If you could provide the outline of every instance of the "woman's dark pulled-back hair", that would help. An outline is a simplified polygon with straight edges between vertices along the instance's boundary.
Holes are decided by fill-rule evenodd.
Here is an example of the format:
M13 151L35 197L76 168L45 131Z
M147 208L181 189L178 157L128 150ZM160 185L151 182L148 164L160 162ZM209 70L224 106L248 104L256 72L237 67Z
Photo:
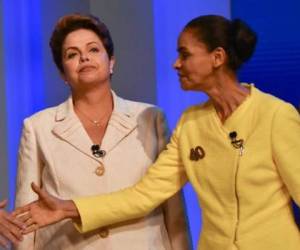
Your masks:
M208 50L212 51L218 47L222 47L227 54L228 58L228 64L229 68L235 71L240 68L243 63L250 59L255 49L257 38L256 34L246 23L239 19L229 20L224 17L216 15L204 15L196 18L192 20L185 26L184 30L191 30L196 36L198 40L206 44Z
M60 18L55 27L50 40L50 46L52 53L53 58L56 65L60 72L64 73L62 61L63 52L62 50L64 41L67 35L72 32L81 29L85 29L93 31L97 35L101 41L110 59L114 54L114 47L112 39L109 31L105 24L98 19L97 17L90 15L74 14L70 14L72 15L67 15Z

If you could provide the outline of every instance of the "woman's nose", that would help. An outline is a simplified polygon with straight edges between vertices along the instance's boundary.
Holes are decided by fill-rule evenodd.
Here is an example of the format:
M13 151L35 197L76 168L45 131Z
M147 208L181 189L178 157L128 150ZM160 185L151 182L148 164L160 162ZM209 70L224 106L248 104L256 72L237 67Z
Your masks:
M80 58L81 63L82 62L89 61L89 59L87 55L83 55L83 53Z
M180 62L178 58L177 58L173 64L173 68L176 69L180 68Z

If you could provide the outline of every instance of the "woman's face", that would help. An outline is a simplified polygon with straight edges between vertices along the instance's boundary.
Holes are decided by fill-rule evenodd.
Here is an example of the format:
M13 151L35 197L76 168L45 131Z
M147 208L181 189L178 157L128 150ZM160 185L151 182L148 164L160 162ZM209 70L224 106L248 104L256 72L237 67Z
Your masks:
M195 36L192 31L186 30L181 33L178 40L178 45L177 50L178 52L178 56L173 66L177 70L182 89L187 90L193 90L204 91L211 86L210 79L213 73L214 65L214 57L213 52L208 52L206 45L195 38Z
M102 42L99 38L93 31L85 29L79 29L68 34L64 40L62 52L62 59L64 71L62 74L63 79L69 83L72 88L85 88L87 87L110 82L110 76L114 63L114 59L109 59L108 55L104 47Z

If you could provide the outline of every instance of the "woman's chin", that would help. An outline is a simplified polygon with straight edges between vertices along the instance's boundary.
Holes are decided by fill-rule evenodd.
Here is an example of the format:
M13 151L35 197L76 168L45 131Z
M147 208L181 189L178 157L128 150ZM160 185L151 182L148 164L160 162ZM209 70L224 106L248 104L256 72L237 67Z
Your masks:
M197 83L189 81L180 81L181 85L181 89L185 91L204 91L205 93L204 85L200 83Z
M187 83L183 81L181 83L181 89L186 91L190 90L190 85Z
M80 84L90 85L94 86L93 85L101 84L99 83L103 82L103 79L99 79L99 77L97 77L89 75L85 75L85 76L78 77L80 78L78 80Z
M78 78L79 82L89 83L90 82L95 82L97 78L93 75L89 74L80 74Z

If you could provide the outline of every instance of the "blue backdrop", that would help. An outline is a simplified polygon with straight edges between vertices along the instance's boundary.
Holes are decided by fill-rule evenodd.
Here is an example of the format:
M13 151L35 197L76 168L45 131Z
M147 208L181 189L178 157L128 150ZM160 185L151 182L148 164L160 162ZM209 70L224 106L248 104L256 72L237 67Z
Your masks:
M300 34L299 30L300 14L300 0L294 0L279 1L269 0L259 1L251 0L233 0L231 5L232 11L232 18L239 17L247 22L258 34L258 45L255 54L253 58L240 73L241 80L254 83L259 88L293 104L298 108L300 101L300 86L299 82L300 76Z

